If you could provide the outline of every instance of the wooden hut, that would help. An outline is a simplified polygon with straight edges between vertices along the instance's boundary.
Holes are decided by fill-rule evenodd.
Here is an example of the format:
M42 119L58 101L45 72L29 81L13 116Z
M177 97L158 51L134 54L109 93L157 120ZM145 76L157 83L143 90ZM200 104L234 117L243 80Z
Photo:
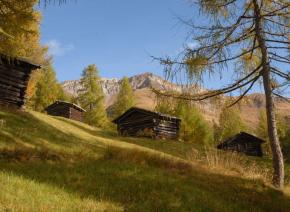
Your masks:
M176 139L179 134L179 128L181 120L178 118L171 116L151 111L139 108L133 107L117 118L113 121L117 126L118 134L126 136L149 136L155 138L163 138Z
M56 102L46 108L45 111L50 115L55 116L59 116L74 120L82 122L83 120L83 114L85 111L84 109L79 106L75 104L63 101L56 101Z
M262 157L263 155L262 146L261 146L265 141L259 138L247 133L243 132L240 133L227 139L216 147L219 149L235 151L241 153L243 153L250 156L257 156Z
M5 106L20 108L24 105L25 101L26 92L27 86L32 70L40 68L40 66L31 63L23 59L11 58L0 53L0 105Z

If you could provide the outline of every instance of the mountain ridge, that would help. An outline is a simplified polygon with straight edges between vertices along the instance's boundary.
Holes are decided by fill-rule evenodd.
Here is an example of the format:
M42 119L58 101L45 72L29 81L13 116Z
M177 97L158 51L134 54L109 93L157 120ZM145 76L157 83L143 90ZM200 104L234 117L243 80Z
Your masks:
M196 91L200 91L203 90L203 89L195 85L187 86L183 85L179 85L175 83L170 82L166 80L161 77L150 72L146 72L144 73L132 76L128 78L131 85L134 91L135 90L149 88L153 88L161 90L172 90L180 92L190 89L196 89ZM111 96L116 94L119 92L122 79L114 78L109 79L107 78L101 78L100 82L104 92L105 96ZM77 92L80 88L81 90L80 80L67 80L62 83L62 85L65 91L69 94L73 96L77 96Z
M156 95L151 90L151 88L162 90L186 91L186 89L193 89L197 92L205 91L205 89L193 85L192 87L178 85L168 81L159 76L149 72L145 72L145 73L129 77L129 81L134 91L135 102L135 106L151 110L154 110L156 105ZM265 106L265 101L264 94L260 93L253 93L246 96L239 104L241 111L241 115L244 121L252 127L256 127L258 125L260 112ZM108 108L115 103L117 95L119 91L122 79L113 78L111 79L102 78L101 83L105 96L105 106ZM199 102L196 104L202 112L207 120L211 122L217 122L220 112L220 108L215 101L210 99ZM280 98L275 97L277 112L290 121L290 108L288 103ZM80 84L80 80L70 80L62 83L65 92L73 96L77 96L77 90L81 88ZM221 96L221 101L224 102L231 96Z

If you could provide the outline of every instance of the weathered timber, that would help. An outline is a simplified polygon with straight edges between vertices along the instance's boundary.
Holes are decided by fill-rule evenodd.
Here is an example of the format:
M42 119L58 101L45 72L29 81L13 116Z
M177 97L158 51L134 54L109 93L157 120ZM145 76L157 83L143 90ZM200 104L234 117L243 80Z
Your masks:
M56 101L56 102L49 106L45 109L48 114L54 116L59 116L70 119L82 122L83 120L83 114L85 111L84 109L79 106L75 104L63 101Z
M11 58L0 53L0 105L11 106L18 108L20 108L24 105L27 86L29 79L32 70L40 68L40 66L33 64L28 61L24 59L16 58Z
M139 136L159 138L167 138L174 139L178 138L179 134L179 126L181 121L179 118L159 113L139 108L133 107L117 118L113 122L117 124L118 134L126 136Z
M265 141L259 138L247 133L243 132L240 133L227 139L217 146L218 149L234 151L236 152L243 153L250 156L257 156L262 157L263 155L262 147L261 146Z

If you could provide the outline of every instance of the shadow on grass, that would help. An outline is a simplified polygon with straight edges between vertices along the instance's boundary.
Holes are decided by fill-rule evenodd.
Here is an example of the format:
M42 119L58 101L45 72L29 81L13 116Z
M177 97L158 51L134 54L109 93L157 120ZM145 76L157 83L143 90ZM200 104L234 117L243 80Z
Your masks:
M68 192L75 193L82 197L87 197L99 200L118 202L128 210L141 211L178 211L176 210L189 211L209 210L222 211L234 210L283 211L290 207L290 199L285 196L280 192L265 186L260 182L256 182L237 178L213 174L209 175L201 170L193 169L192 174L182 175L168 170L164 170L157 167L131 162L112 159L102 159L96 160L84 161L72 164L66 163L26 163L20 164L0 163L0 170L6 172L12 172L16 174L32 180L57 186L64 189Z
M278 191L266 186L261 182L209 173L199 168L194 168L188 173L181 174L177 171L161 167L160 163L148 163L147 159L135 161L129 159L109 157L97 160L87 159L71 163L67 161L52 162L40 161L11 163L0 160L0 170L4 172L12 172L20 176L42 183L53 185L80 196L101 200L118 202L128 210L141 211L185 211L212 210L216 211L247 210L282 211L290 208L290 199ZM79 147L82 141L70 133L66 133L28 113L15 114L8 112L0 112L0 118L7 122L0 132L5 136L6 142L11 142L17 144L41 146L37 141L47 141L63 148L75 146ZM80 124L65 120L71 124L92 135L113 139L117 139L111 133L92 130ZM138 144L148 145L146 139L138 139ZM135 139L117 138L123 141L133 143ZM173 151L175 147L170 148L166 151ZM92 148L104 148L91 145ZM44 146L49 144L43 143Z

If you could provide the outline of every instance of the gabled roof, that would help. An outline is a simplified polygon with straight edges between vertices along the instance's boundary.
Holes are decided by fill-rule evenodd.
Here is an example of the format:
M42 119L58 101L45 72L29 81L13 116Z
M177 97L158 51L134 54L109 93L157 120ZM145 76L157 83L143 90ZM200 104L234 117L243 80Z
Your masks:
M50 108L51 107L58 105L66 105L70 107L72 107L80 111L85 112L86 112L86 110L79 106L73 103L68 102L64 101L59 101L59 100L50 105L46 108L44 109L46 110Z
M266 142L265 141L255 136L245 132L240 132L240 133L225 140L217 146L217 148L221 148L230 144L233 142L234 142L239 139L243 138L244 140L248 140L252 142L262 143Z
M173 116L160 113L148 110L141 108L136 107L132 107L120 116L112 121L114 122L113 123L117 124L129 115L133 113L133 112L137 112L153 116L161 118L167 120L172 120L172 119L180 121L182 120L178 118Z
M21 58L17 57L17 58L5 55L1 53L0 54L0 65L2 61L3 62L6 64L18 65L20 66L27 67L32 70L41 68L41 65L32 63L32 62L24 58Z

